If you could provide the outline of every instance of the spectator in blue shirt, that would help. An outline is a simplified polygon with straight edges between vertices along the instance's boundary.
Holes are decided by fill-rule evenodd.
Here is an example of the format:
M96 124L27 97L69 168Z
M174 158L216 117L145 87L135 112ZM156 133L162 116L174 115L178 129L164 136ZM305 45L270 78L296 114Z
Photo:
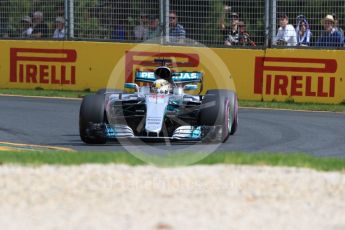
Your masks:
M335 21L332 15L328 15L322 20L325 31L322 33L318 40L316 44L316 46L325 47L339 47L343 46L343 39L342 35L339 31L334 28L335 26Z
M114 23L114 30L112 31L111 38L112 40L120 42L126 40L125 20L120 19L116 19Z
M334 19L335 23L335 24L334 28L340 32L342 35L344 39L344 30L340 27L339 26L339 21L335 13L332 14L332 15Z
M186 37L186 32L183 26L182 25L177 23L178 19L176 13L177 12L170 12L169 17L169 31L170 41L173 42L183 43Z

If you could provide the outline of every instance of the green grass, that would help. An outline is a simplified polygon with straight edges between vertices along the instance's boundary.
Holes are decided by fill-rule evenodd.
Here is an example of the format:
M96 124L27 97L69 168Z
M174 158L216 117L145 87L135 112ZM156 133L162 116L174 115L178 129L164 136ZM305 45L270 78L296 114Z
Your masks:
M345 159L332 157L319 157L303 154L261 153L220 152L212 154L201 160L194 163L196 159L200 159L200 155L194 154L171 154L167 156L139 155L134 156L128 153L122 152L62 152L58 151L38 152L11 152L5 151L0 153L0 164L40 165L46 164L59 165L103 164L125 164L133 166L151 164L153 161L155 165L164 167L169 166L183 166L187 162L191 162L195 165L235 164L236 165L255 165L299 167L308 168L324 171L338 171L345 172Z
M291 101L281 102L264 102L258 101L240 100L238 104L242 107L268 108L285 109L297 110L318 111L344 112L345 112L345 102L338 104L332 104L310 103L299 103ZM57 97L76 98L80 98L91 93L89 89L82 91L74 91L52 90L44 90L40 88L34 90L22 89L0 89L0 94L18 95L33 96L40 96Z
M64 165L77 165L91 163L105 164L110 163L134 165L141 165L145 163L130 154L122 152L114 153L109 153L79 152L48 151L33 151L21 152L2 151L0 154L0 164L10 164L39 165L45 164Z
M246 107L266 108L285 109L297 110L318 111L322 111L341 112L345 112L345 104L344 102L339 104L330 104L314 103L310 103L290 102L291 101L283 102L275 102L277 101L269 102L254 101L244 100L240 100L239 102L239 106Z
M82 91L77 91L57 90L48 90L40 88L35 88L37 89L30 89L32 90L26 89L0 89L0 94L13 95L33 96L38 96L55 97L74 98L82 98L82 97L91 93L89 89Z

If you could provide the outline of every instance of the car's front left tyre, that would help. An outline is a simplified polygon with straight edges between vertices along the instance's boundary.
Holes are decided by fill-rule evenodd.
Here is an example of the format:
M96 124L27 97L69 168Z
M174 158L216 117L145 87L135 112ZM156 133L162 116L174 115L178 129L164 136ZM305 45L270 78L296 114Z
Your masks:
M79 131L80 137L82 141L88 144L102 144L106 143L106 138L102 135L94 135L96 134L91 135L90 131L90 126L93 124L100 124L104 122L105 110L105 105L104 95L100 94L94 94L92 95L88 95L83 98L80 109L79 118Z

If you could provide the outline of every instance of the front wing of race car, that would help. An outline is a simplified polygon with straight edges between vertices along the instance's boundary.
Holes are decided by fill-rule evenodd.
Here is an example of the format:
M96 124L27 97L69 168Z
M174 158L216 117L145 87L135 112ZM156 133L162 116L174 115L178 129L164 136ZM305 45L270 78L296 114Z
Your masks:
M106 139L108 141L133 140L133 139L150 140L163 141L167 139L171 141L194 141L196 142L204 140L217 140L222 137L222 126L180 126L173 132L171 136L161 134L164 132L155 134L151 133L147 135L135 135L135 133L129 126L125 125L119 125L100 123L89 124L89 127L86 132L87 136L92 139L101 137Z

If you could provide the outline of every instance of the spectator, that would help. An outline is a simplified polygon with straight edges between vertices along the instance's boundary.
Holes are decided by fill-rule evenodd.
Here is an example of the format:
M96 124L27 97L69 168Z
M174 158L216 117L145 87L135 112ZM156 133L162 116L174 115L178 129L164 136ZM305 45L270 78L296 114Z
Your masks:
M171 11L169 15L169 31L170 41L173 42L183 43L185 40L186 36L186 32L184 28L181 24L178 23L178 18L176 12Z
M332 14L332 15L334 19L335 23L335 28L334 26L335 30L338 30L342 35L343 41L342 41L344 44L344 33L343 29L339 27L339 22L335 13Z
M135 26L134 28L134 32L135 40L142 41L147 39L148 37L148 15L146 14L141 14L140 16L139 25Z
M115 23L115 27L111 35L111 39L117 41L125 41L126 39L126 34L125 27L123 23L122 22L121 24L119 19L118 22Z
M5 38L9 37L8 21L8 19L4 18L1 17L1 12L0 14L0 39L1 37Z
M297 35L297 45L300 46L310 46L310 42L312 34L309 27L309 24L306 19L305 16L301 15L297 17L296 33Z
M22 24L20 35L21 38L26 38L31 37L32 32L33 30L32 25L32 21L30 16L24 16L21 21L21 26Z
M11 2L9 1L0 0L0 38L5 38L9 37L10 33L9 18L10 20L10 11L9 11L11 4Z
M296 46L297 44L297 38L295 28L294 29L293 25L289 24L288 17L286 14L282 14L278 17L279 19L279 24L280 26L277 33L274 43L276 45Z
M65 38L65 22L64 18L59 16L59 17L56 18L55 23L56 28L53 35L53 38L57 39L61 39Z
M161 29L159 20L157 16L150 16L149 18L150 22L149 20L148 34L148 38L151 39L153 39L161 36L162 29L161 31Z
M46 23L44 23L43 14L41 11L35 11L33 15L33 26L32 37L37 38L47 38L48 36L48 27Z
M322 24L323 24L325 30L323 31L316 44L316 46L325 47L338 47L343 46L343 39L342 35L339 31L335 29L335 21L332 15L326 15L326 17L322 20Z
M240 21L237 24L239 33L238 44L238 45L245 46L256 46L255 42L254 42L250 39L250 35L249 34L246 30L246 28L244 22Z
M230 14L231 25L230 26L226 26L224 21L224 17L222 17L221 23L221 27L224 37L225 35L225 41L224 43L227 47L228 46L238 45L239 39L239 34L238 27L239 17L237 13L234 12Z

